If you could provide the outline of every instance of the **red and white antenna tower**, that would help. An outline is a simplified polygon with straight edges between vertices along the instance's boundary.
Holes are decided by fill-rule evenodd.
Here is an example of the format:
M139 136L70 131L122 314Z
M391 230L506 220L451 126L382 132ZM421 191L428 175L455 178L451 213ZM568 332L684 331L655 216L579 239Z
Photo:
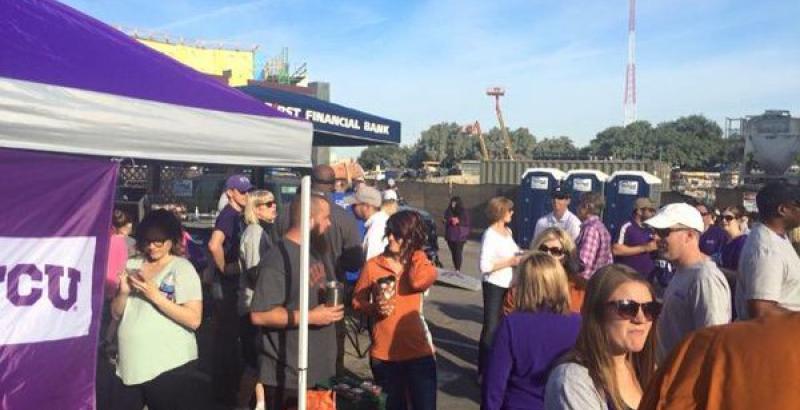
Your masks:
M629 0L629 16L628 39L628 61L626 69L624 92L624 126L637 121L636 102L635 43L635 4L636 0Z

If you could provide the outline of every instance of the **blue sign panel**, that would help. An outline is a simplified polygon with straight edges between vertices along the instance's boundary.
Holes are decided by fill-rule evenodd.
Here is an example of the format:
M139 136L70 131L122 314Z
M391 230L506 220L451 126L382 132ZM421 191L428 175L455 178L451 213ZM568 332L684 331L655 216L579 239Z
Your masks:
M257 86L245 86L238 89L293 117L308 120L314 124L314 145L331 146L347 146L385 144L400 144L401 124L397 121L390 120L305 95L293 93L281 90Z

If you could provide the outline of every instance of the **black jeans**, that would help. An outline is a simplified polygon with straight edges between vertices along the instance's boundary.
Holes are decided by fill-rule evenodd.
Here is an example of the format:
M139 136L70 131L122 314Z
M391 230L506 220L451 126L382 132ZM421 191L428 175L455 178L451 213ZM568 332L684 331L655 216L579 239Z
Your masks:
M376 382L387 395L386 410L436 410L437 378L436 362L433 355L421 358L403 361L383 361L371 358L371 369ZM409 399L411 406L407 407Z
M447 243L449 248L451 252L452 258L454 265L456 271L460 271L462 266L463 258L463 250L465 242L463 241L449 241L448 239Z
M485 363L492 344L495 331L501 317L503 304L507 289L485 281L482 283L483 289L483 325L480 337L479 346L479 355L478 372L480 375L485 368Z
M197 367L197 361L193 361L161 374L154 379L138 385L125 386L118 377L113 388L109 410L141 410L146 404L149 410L179 410L210 409L212 402L206 377L200 373ZM98 410L105 410L99 406Z

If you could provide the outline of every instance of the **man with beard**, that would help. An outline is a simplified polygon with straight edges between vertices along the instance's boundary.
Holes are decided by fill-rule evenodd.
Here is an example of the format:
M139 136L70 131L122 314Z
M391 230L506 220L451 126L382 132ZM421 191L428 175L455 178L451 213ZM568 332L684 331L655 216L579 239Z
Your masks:
M290 227L281 240L263 257L252 303L250 316L253 324L262 328L259 364L259 377L265 388L268 409L281 409L295 406L298 393L296 389L298 372L298 325L299 321L301 216L300 200L299 195L292 203L290 209ZM313 386L329 379L335 374L336 357L335 350L325 347L336 345L336 334L334 324L344 318L343 306L327 307L319 298L326 281L333 279L333 275L327 272L320 255L327 251L325 234L331 225L330 217L331 207L327 199L312 194L310 219L311 235L311 252L309 264L309 322L308 345L322 347L309 350L308 363L308 385Z

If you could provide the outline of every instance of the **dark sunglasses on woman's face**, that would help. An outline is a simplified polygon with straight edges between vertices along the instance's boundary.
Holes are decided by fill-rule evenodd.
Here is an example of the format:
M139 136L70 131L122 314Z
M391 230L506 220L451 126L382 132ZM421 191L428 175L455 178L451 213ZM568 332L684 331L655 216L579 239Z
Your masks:
M262 204L263 205L264 205L269 208L270 208L276 205L276 202L274 201L268 201Z
M611 307L621 318L628 320L632 320L638 316L640 307L645 317L649 322L655 320L661 312L662 305L658 302L654 301L643 303L639 303L632 300L607 301L607 305Z
M549 247L545 245L541 245L538 249L539 251L550 254L552 256L556 257L560 257L564 255L565 253L563 248L559 247Z
M736 219L736 217L732 215L723 215L722 217L725 221L730 222Z
M166 241L166 239L145 239L144 242L145 246L153 245L158 248L159 248L163 247Z

